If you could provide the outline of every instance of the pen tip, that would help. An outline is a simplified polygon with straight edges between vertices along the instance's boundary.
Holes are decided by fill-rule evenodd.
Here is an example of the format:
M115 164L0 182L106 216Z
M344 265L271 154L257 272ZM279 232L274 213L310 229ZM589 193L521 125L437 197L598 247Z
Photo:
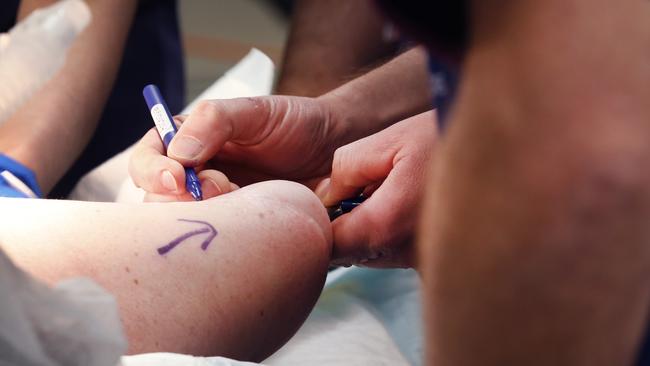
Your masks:
M200 183L196 177L197 176L193 176L196 178L186 182L187 186L186 187L189 192L195 201L199 201L203 200L201 187Z
M191 192L191 194L195 201L200 201L202 200L202 196L200 192Z

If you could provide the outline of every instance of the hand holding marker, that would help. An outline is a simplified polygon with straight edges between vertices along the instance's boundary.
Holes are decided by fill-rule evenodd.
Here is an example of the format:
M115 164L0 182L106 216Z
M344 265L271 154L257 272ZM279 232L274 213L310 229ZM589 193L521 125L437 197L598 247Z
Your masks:
M158 88L154 84L149 84L143 90L143 94L155 124L157 130L166 149L175 135L177 130L170 112ZM348 213L354 208L361 204L366 198L363 194L357 197L342 201L338 206L329 208L328 209L329 216L332 221L343 214ZM193 168L185 168L186 178L186 188L193 198L198 201L202 200L202 194L200 182Z
M160 137L166 149L178 130L173 121L171 113L158 88L154 84L149 84L143 90L143 95L151 114ZM202 200L202 194L200 182L194 169L185 167L186 185L186 189L196 201Z

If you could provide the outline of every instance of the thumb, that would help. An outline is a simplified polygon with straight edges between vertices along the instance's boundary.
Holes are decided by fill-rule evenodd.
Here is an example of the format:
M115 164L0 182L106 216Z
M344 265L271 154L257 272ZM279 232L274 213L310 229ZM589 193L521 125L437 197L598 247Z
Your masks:
M181 126L178 132L170 144L167 152L168 156L186 166L195 166L200 165L211 159L229 141L241 143L254 143L256 138L261 135L269 123L274 123L268 119L277 108L278 100L273 97L258 97L256 98L241 98L226 100L206 100L199 102Z
M355 196L366 187L386 178L393 167L393 162L397 149L397 145L386 139L379 133L354 142L337 149L334 154L331 175L330 179L326 179L320 183L315 192L326 207L333 206L341 201Z
M334 236L334 244L332 256L334 264L359 264L375 267L400 267L409 266L412 262L412 246L413 234L417 220L415 219L421 194L421 189L417 178L422 176L416 172L421 170L408 161L404 160L397 164L373 195L349 213L341 216L331 223Z

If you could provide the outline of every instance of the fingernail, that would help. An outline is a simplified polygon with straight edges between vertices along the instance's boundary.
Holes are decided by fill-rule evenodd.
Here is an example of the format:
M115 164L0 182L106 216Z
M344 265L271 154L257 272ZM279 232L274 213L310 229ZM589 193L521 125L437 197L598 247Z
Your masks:
M330 178L327 178L320 182L314 191L321 201L325 202L329 193L330 189Z
M214 197L219 195L223 193L222 189L212 180L210 179L205 179L202 183L202 187L204 195L205 196L210 197Z
M177 183L172 173L168 170L164 170L161 176L161 180L163 187L172 192L176 192L178 188Z
M202 143L197 139L191 136L182 136L177 139L173 140L170 146L170 154L176 157L181 159L192 160L196 158L199 154L203 148Z

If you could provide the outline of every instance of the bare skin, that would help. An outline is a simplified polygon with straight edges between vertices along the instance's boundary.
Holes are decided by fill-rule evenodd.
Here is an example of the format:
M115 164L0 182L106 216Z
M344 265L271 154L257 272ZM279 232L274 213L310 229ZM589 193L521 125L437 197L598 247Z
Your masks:
M129 343L129 353L165 351L198 355L219 355L245 360L262 360L286 342L303 322L319 295L327 272L331 249L331 229L326 212L314 194L301 185L284 181L272 181L258 184L202 202L122 204L45 200L0 199L3 214L0 223L0 240L3 248L17 264L38 278L50 283L72 276L88 276L116 296ZM212 233L210 226L216 230L217 235L206 244Z
M315 97L330 91L395 56L397 51L397 40L387 40L384 36L385 19L372 0L296 0L294 6L290 32L276 93L280 94Z
M329 173L334 152L338 147L381 130L404 118L427 110L430 99L426 71L417 72L401 77L407 70L424 68L426 58L423 49L416 48L376 70L318 98L287 96L273 96L201 101L188 116L180 116L175 119L180 126L178 133L170 145L166 156L162 143L154 130L149 131L138 144L132 156L129 169L134 182L148 192L158 195L179 196L184 194L184 166L216 167L227 174L239 186L266 179L288 179L301 182L312 188ZM162 180L165 170L173 177L172 182ZM409 98L419 94L418 98Z
M648 1L623 1L614 8L609 1L568 0L530 1L473 1L473 39L466 58L460 92L449 123L449 129L436 156L420 234L419 246L427 313L427 360L429 365L632 365L647 322L650 305L650 230L647 222L650 217L650 148L647 140L650 135L650 71L647 52L650 36Z

